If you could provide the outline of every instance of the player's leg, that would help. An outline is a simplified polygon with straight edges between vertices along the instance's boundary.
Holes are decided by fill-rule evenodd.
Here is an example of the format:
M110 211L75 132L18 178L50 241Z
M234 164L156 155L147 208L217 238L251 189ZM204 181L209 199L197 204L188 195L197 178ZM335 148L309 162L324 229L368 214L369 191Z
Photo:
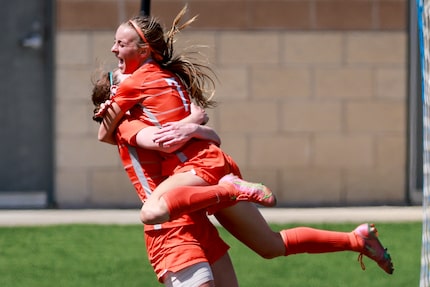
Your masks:
M200 186L207 185L206 181L190 172L181 173L175 174L169 177L160 184L156 188L151 195L143 205L141 209L140 216L141 221L146 224L155 224L164 222L169 221L170 217L170 212L167 203L163 196L168 192L172 192L175 188L189 186ZM186 195L182 194L181 197Z
M347 250L352 250L357 246L356 239L351 233L327 231L301 227L284 230L280 232L274 232L254 204L245 202L241 202L237 204L219 211L215 215L222 225L231 233L250 248L260 255L265 258L269 258L300 253L320 253Z
M215 286L218 287L237 287L239 286L236 275L234 271L233 265L230 257L228 253L227 253L214 263L211 266L214 277Z
M267 223L257 208L251 203L245 202L241 202L233 206L221 210L215 214L220 223L233 235L250 248L264 258L270 258L301 253L322 253L342 251L354 251L367 256L376 262L385 271L390 274L393 272L393 268L390 256L379 241L374 226L366 224L361 225L351 232L342 232L323 230L305 227L300 227L274 232Z
M215 214L215 216L222 226L240 241L242 242L259 255L265 258L272 258L285 255L286 251L284 243L281 236L278 232L274 232L263 217L258 209L253 203L245 202L239 202L233 206L222 209Z
M265 206L274 206L276 203L276 199L272 192L264 184L247 182L232 174L240 175L237 166L229 156L224 154L220 148L212 144L208 144L204 142L198 142L204 145L195 147L194 156L172 170L170 166L174 166L178 163L176 157L165 160L164 167L170 173L175 173L156 188L142 208L141 217L142 221L147 224L156 224L177 218L182 215L195 211L205 209L221 203L222 205L229 204L239 201L250 201L258 203Z
M190 227L192 230L193 237L199 242L202 249L205 253L207 259L211 266L214 277L215 285L218 287L237 287L238 283L233 265L228 252L230 248L228 244L221 238L217 228L213 225L207 216L197 216L206 213L202 211L198 211L190 215L195 223L196 223L195 228Z
M342 232L323 230L305 227L299 227L280 231L287 248L287 255L302 253L321 253L341 251L354 251L360 254L358 259L364 271L365 267L362 261L363 254L374 261L388 274L392 274L394 270L390 255L379 240L377 231L374 224L365 223L360 225L351 232Z
M276 200L270 191L264 185L247 182L231 175L225 176L218 185L210 185L200 177L191 172L183 172L172 175L157 187L142 207L140 215L141 221L146 224L156 224L165 222L169 220L177 218L182 215L188 213L198 210L205 209L210 206L225 202L248 200L263 202L274 204Z

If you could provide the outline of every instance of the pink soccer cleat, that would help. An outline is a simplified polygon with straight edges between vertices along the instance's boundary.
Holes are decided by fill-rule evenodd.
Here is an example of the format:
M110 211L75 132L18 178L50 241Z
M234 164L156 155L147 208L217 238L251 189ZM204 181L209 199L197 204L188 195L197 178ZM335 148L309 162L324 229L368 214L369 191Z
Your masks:
M234 186L238 193L234 200L241 201L247 201L254 202L267 207L272 207L276 205L276 198L269 188L264 185L260 183L253 183L245 181L236 176L232 174L228 174L221 178L219 182L221 184L230 184Z
M363 270L365 270L365 266L362 260L363 255L365 255L376 262L387 274L392 274L394 270L390 255L379 240L377 230L374 224L364 223L357 227L353 232L356 237L358 242L362 245L362 249L358 258L358 262L359 261Z

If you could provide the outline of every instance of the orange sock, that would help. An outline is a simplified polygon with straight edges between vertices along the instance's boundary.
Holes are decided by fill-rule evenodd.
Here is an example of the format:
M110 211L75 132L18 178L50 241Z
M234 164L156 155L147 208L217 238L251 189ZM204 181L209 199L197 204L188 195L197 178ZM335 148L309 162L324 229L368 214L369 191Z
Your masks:
M221 202L234 201L236 190L226 185L211 185L209 186L187 186L174 188L162 196L165 200L169 210L170 219L174 219L179 217L184 214L190 213L198 210L205 209L210 206L215 205Z
M358 244L355 236L353 233L322 230L304 227L291 228L293 229L283 230L280 232L286 247L286 256L294 254L305 253L324 253L350 250L349 251L358 250Z

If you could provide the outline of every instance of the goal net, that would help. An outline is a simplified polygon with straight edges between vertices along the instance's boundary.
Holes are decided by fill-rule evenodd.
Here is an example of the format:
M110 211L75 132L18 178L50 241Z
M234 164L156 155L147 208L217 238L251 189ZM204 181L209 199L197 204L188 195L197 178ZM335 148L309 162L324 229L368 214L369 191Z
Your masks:
M429 72L430 66L430 42L429 34L430 14L430 0L417 0L417 12L421 66L421 73L422 77L421 83L422 87L423 117L423 174L424 178L423 187L423 220L422 241L421 262L420 283L420 287L430 287L430 205L429 207L430 201L430 76Z

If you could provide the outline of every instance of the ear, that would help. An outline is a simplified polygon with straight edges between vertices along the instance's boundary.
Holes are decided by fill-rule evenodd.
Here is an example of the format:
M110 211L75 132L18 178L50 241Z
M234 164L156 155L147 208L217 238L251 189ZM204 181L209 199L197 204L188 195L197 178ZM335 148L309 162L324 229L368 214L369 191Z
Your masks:
M151 54L149 47L148 49L148 46L144 46L146 47L142 47L140 50L140 53L143 57L148 58L152 55Z

